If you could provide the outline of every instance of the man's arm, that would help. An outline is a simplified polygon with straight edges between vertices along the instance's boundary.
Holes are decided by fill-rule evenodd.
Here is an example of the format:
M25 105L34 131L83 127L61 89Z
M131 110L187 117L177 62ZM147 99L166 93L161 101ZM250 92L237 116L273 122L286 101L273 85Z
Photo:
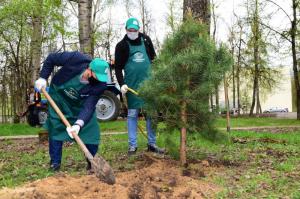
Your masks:
M83 107L80 112L78 116L77 122L76 123L80 124L81 128L82 127L89 122L95 110L96 105L97 103L100 98L100 96L92 95L93 96L89 96L84 103ZM79 121L81 122L78 122Z
M44 62L42 69L40 73L40 77L46 79L46 81L52 72L55 66L64 66L68 61L69 60L73 57L78 53L79 55L79 52L64 52L60 53L50 53Z
M77 122L76 122L77 124L79 120L80 121L79 124L81 127L88 123L90 120L95 110L96 105L98 101L103 93L107 88L107 87L106 83L102 83L102 82L98 84L92 87L95 87L90 89L93 89L87 93L89 93L89 95L85 101L81 110L77 118Z
M129 55L129 49L128 45L125 44L127 43L122 41L118 43L115 49L115 71L118 83L119 83L120 87L124 84L123 70L128 59Z

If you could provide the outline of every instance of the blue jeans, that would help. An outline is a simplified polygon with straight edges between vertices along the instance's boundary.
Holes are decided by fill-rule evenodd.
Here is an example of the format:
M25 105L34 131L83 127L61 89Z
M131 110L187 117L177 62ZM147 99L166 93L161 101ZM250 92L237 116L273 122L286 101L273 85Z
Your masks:
M137 133L138 117L139 109L128 109L127 121L128 129L128 137L129 147L137 147ZM152 119L148 118L146 120L146 127L148 138L148 143L149 145L153 145L156 144L156 135L154 131L151 126L151 120Z
M61 164L62 152L63 141L61 141L53 140L49 138L49 146L50 164L53 165L59 165ZM93 156L95 156L98 150L98 145L92 144L85 144L87 148L92 155Z

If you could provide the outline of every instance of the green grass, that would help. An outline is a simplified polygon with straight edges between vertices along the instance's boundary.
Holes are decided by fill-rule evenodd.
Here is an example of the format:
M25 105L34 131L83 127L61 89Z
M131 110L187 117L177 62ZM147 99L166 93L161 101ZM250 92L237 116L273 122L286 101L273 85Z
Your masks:
M33 127L32 127L27 124L0 124L0 136L9 136L26 135L37 135L39 131L43 130L41 128Z
M231 128L238 127L243 127L264 126L285 126L300 125L300 121L292 119L265 118L231 118L230 122ZM24 135L36 135L43 128L37 128L31 127L26 124L0 124L0 136ZM127 132L127 124L126 120L119 120L117 121L100 122L99 125L102 132ZM226 128L226 118L218 118L215 124L217 128ZM145 121L140 121L139 124L145 127ZM159 126L160 129L163 129L164 124L162 122Z
M296 125L300 125L300 120L292 119L270 118L272 117L258 118L250 117L252 118L230 118L230 122L231 128L238 127L242 127L261 126L285 126ZM221 128L226 128L226 118L218 118L216 121L216 127Z
M201 179L221 186L224 189L216 196L219 198L299 198L300 186L300 131L285 133L272 133L270 132L258 133L247 131L233 131L229 134L224 132L219 135L217 141L209 141L199 134L188 134L188 150L187 154L191 167L201 169L199 162L206 160L209 162L210 166L216 168L210 173L206 173L206 177ZM49 161L47 145L41 144L37 142L25 141L5 140L0 143L0 188L5 186L12 187L23 184L27 182L53 175L55 174L48 171ZM135 158L127 158L127 134L102 136L100 151L101 155L110 162L116 171L130 170L134 168ZM81 151L75 144L69 147L64 147L63 154L63 158L62 171L72 175L80 175L85 173L85 159ZM165 133L162 128L158 131L157 140L158 145L166 148L173 159L179 159L179 132ZM17 125L1 125L0 128L1 135L6 132L6 135L17 135L26 131L26 133L40 130L23 124ZM116 121L112 122L101 123L101 131L126 131L126 121ZM138 151L140 152L146 149L147 140L140 132L138 135ZM272 118L271 125L296 125L297 123L293 120L277 120ZM257 125L262 118L257 118L254 122L252 117L250 120L243 118L234 120L246 126L251 123ZM218 119L219 124L222 124L223 119ZM263 118L262 121L269 121L269 118Z
M20 123L22 124L0 124L0 136L8 136L27 135L37 135L40 131L45 130L41 127L32 127L29 125L25 123ZM126 120L121 120L117 121L113 121L103 122L99 123L100 128L101 132L126 132L127 130L127 124ZM141 120L140 125L145 126L145 122Z
M126 120L118 120L116 121L100 122L99 125L102 133L103 132L123 132L127 130L127 124Z

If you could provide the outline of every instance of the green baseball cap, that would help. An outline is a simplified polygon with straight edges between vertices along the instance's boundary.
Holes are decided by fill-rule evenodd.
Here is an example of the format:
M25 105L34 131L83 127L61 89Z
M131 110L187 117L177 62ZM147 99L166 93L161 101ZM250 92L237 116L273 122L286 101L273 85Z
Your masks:
M107 82L108 77L107 76L107 70L109 66L109 65L105 60L98 58L93 59L90 63L89 66L92 71L93 72L94 72L98 80L102 82Z
M132 17L133 18L129 18L126 23L126 29L132 29L130 28L137 30L141 29L140 28L139 23L137 19Z

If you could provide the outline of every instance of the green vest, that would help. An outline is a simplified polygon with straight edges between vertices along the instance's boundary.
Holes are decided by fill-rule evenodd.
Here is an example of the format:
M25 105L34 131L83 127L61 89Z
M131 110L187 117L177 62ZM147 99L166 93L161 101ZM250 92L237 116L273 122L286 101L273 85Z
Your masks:
M124 82L130 88L137 90L142 82L146 79L148 78L150 72L151 66L151 62L147 54L143 38L141 38L141 45L137 46L131 45L129 41L128 43L130 52L129 53L129 57L127 62L124 68L125 76ZM128 106L128 109L137 109L142 108L143 104L144 104L143 100L130 92L127 92L126 94Z
M51 84L49 90L49 94L53 99L71 125L74 124L83 106L85 99L81 99L79 92L85 85L80 82L80 75L78 75L73 78L62 85L58 86ZM66 127L58 116L53 108L49 105L48 111L49 115L44 127L48 130L49 136L51 139L61 141L70 141L72 140L67 133ZM99 144L100 140L100 131L97 120L95 112L89 122L85 124L79 133L79 136L85 144Z

